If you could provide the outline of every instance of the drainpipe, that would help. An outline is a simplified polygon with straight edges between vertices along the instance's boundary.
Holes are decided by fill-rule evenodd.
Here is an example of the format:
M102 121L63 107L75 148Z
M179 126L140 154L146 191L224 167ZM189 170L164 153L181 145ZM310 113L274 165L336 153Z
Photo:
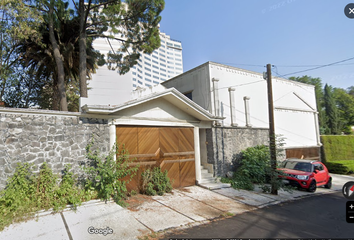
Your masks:
M229 93L230 105L230 110L231 122L231 126L237 126L235 113L236 113L235 107L234 102L235 104L234 96L235 88L229 87L231 88L228 88Z
M246 96L242 99L244 100L245 111L246 123L246 127L251 127L252 125L250 123L250 118L249 103L250 97Z

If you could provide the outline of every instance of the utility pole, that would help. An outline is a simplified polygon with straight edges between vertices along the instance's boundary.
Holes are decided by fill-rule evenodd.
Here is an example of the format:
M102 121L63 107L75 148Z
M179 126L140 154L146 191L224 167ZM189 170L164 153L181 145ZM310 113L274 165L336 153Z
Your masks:
M275 173L276 173L277 160L276 159L276 143L275 139L274 120L274 113L273 98L272 83L271 68L271 64L267 64L267 70L266 79L267 81L268 99L269 123L269 140L271 168L271 194L278 195L278 191L276 185L276 179L277 177Z

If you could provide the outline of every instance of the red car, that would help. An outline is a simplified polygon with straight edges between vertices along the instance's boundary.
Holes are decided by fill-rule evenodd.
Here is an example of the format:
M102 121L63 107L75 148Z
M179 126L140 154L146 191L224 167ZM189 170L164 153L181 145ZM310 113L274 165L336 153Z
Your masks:
M330 189L332 185L332 179L330 175L326 166L321 162L313 160L293 159L288 159L281 163L279 170L285 174L280 177L287 178L282 181L284 181L292 186L305 189L310 192L315 192L317 187L322 186L326 188Z

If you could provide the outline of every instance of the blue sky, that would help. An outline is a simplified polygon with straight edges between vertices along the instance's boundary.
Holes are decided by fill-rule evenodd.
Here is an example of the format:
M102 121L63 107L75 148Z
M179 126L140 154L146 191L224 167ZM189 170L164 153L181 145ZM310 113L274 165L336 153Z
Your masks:
M172 38L182 42L183 52L184 71L187 71L208 61L212 61L262 73L267 63L274 65L273 75L283 75L343 60L354 57L354 19L347 18L344 13L344 8L351 1L334 0L215 0L165 0L165 8L161 15L160 29ZM307 75L321 78L323 85L327 83L335 87L346 88L354 85L354 59L339 64L301 73L286 76L286 77Z

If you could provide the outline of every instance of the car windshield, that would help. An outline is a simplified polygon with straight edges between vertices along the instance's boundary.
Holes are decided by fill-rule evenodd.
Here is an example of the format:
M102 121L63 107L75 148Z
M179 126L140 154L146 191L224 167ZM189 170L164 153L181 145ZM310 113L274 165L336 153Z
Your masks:
M283 161L282 167L284 168L296 170L308 172L312 172L312 164L310 163L305 162L289 161L285 161L284 163Z

